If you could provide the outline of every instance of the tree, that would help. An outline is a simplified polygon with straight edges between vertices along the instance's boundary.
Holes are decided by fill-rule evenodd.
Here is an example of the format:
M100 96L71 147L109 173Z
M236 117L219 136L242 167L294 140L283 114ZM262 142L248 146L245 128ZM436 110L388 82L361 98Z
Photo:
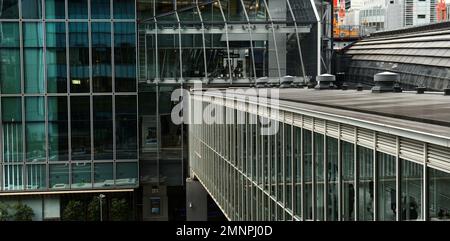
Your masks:
M74 200L72 200L68 202L64 210L62 215L62 219L65 221L84 221L86 216L84 210L83 203L80 201Z
M90 221L99 221L100 219L100 207L99 198L98 196L94 196L90 203L88 204L87 211L87 220ZM104 202L103 199L102 202Z
M14 205L15 210L14 219L16 221L32 221L32 219L34 216L34 212L31 207L30 207L27 205L20 202L18 204Z
M127 199L121 198L123 199L113 198L111 201L111 211L110 209L111 219L113 221L126 221L128 218L128 214L129 206L126 200Z
M0 221L6 221L11 219L11 215L9 213L9 209L10 209L9 205L2 202L0 202Z

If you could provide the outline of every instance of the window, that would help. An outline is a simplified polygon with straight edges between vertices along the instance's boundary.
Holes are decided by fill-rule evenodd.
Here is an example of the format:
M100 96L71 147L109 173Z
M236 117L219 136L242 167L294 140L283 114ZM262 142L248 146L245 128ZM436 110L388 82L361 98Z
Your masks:
M45 101L44 97L25 97L25 115L26 127L25 136L26 158L28 162L40 162L46 160L46 150L45 117Z
M426 17L426 15L419 14L418 16L417 14L417 18L420 19L425 19Z
M91 160L91 154L90 121L90 96L70 96L71 116L71 138L72 160Z
M338 173L338 140L331 137L326 137L327 145L327 164L328 172L327 176L328 184L327 209L326 207L327 213L327 221L337 221L338 219Z
M68 160L68 104L66 96L60 96L56 97L48 97L48 157L49 161L64 161Z
M50 188L53 189L68 189L69 187L69 164L53 164L55 165L50 165L49 170L49 180Z
M357 146L357 153L359 164L359 187L358 191L359 205L359 216L358 220L363 221L369 221L374 219L374 191L373 164L374 166L373 150L361 146Z
M72 171L71 169L72 175L72 181L71 188L90 188L92 187L91 180L91 164L89 163L76 163L72 164Z
M116 163L116 182L115 182L117 186L128 185L135 185L137 182L138 173L137 170L137 163L133 162L129 163Z
M136 92L136 54L135 31L135 23L114 23L114 37L115 59L114 57L115 65L115 87L117 92Z
M117 19L134 19L135 17L135 0L114 0L113 7L114 5L114 18Z
M450 220L450 202L449 195L450 197L450 192L448 188L450 185L450 174L446 172L440 171L432 168L428 168L429 178L429 192L428 196L429 200L429 215L431 220Z
M92 65L93 92L112 92L112 64L111 31L111 23L92 23Z
M71 92L81 93L85 93L90 91L89 76L89 48L88 27L87 23L69 23L69 36L70 76L70 80Z
M25 92L28 93L44 93L45 87L44 83L44 79L43 46L43 29L41 23L23 23L23 33L24 55L24 70Z
M1 102L2 106L2 126L3 142L2 140L3 148L3 160L5 163L16 162L22 162L23 158L22 118L22 102L20 97L3 97Z
M91 18L94 19L110 19L110 0L91 0Z
M93 99L93 110L94 118L93 116L94 124L94 160L113 160L113 127L112 104L112 96L94 96Z
M26 166L27 172L27 184L26 188L29 189L35 190L42 189L46 189L47 186L46 181L46 173L47 173L46 169L46 165L37 164L31 164L33 165L28 165Z
M38 19L42 18L42 7L41 0L21 0L22 10L22 18L25 19Z
M0 92L5 94L9 94L20 93L21 89L21 75L20 52L19 45L20 47L19 34L19 23L0 22L0 26L2 30L3 37L0 40Z
M65 19L65 11L62 11L62 9L65 9L65 0L45 0L45 8L46 18L49 19Z
M303 155L305 177L304 178L305 183L304 188L304 199L305 197L304 203L305 207L304 214L304 219L308 220L312 220L312 203L313 199L312 190L312 141L312 135L311 131L303 129Z
M0 19L18 19L19 17L18 4L18 0L3 0L2 3L4 4L0 5L0 12L3 14L0 14Z
M69 18L72 19L87 19L88 17L88 1L86 0L69 0L68 3Z
M116 96L116 147L117 159L137 159L137 129L136 131L137 121L136 96Z
M378 220L387 221L395 221L396 219L396 169L396 164L395 157L390 155L377 152L378 172L378 191L377 195L378 199Z
M114 184L113 175L113 164L111 163L97 163L95 164L94 165L94 187L106 187L110 186Z
M422 202L423 198L423 165L401 159L401 168L402 172L401 181L401 193L402 191L401 200L402 201L401 208L401 220L423 220L423 215L422 210L423 206Z
M355 205L355 199L354 170L355 172L354 163L354 145L350 143L342 141L341 143L342 153L341 152L342 158L342 196L343 200L342 213L343 214L342 221L353 221L355 217L354 211Z
M67 70L66 47L66 28L65 23L46 23L46 51L47 73L47 92L52 93L63 93L67 91Z

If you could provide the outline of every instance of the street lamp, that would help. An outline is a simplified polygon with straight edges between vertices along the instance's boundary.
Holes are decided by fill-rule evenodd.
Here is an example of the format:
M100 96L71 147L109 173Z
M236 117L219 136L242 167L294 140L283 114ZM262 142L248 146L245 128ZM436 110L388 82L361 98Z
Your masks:
M100 206L100 221L103 221L102 208L102 199L106 197L105 196L104 194L100 194L99 196L99 200L100 204L99 202Z

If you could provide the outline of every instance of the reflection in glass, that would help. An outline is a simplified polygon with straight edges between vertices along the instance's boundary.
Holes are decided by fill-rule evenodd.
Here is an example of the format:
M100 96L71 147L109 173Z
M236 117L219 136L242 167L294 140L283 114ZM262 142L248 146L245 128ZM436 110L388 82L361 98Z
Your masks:
M46 157L46 153L45 122L45 102L44 97L25 97L25 113L26 129L25 133L26 155L26 160L29 162L34 162L45 161Z
M423 198L423 165L401 159L401 168L402 172L401 181L401 189L402 193L401 198L402 203L401 204L401 220L423 220L422 208L423 208L422 202Z
M116 121L116 149L117 159L137 159L137 129L136 131L137 121L136 96L116 96L116 102L115 100L116 110L115 115Z
M114 0L113 3L114 10L113 8L114 18L117 19L134 19L135 17L135 0Z
M94 137L94 160L113 160L113 139L112 98L111 96L94 96L93 98L94 102L93 103Z
M111 42L111 23L92 23L92 61L93 92L111 92L112 88L112 76L111 57L112 53Z
M0 22L0 27L2 30L2 38L0 38L0 93L11 94L16 93L20 93L21 89L20 52L19 23Z
M88 1L86 0L69 0L68 3L68 12L70 20L71 19L87 19L88 17Z
M292 210L292 155L291 150L292 152L292 146L291 142L292 138L291 129L291 125L285 124L284 135L284 142L285 150L284 154L285 162L284 166L285 180L283 181L285 188L285 204L287 208L287 209Z
M67 91L67 70L66 47L66 30L65 23L46 23L46 50L47 72L47 92L52 93L63 93Z
M396 164L395 157L384 153L377 152L378 172L378 191L377 195L378 199L378 220L387 221L396 221Z
M450 174L446 172L440 171L433 168L428 168L429 182L429 192L428 196L429 202L428 206L429 212L429 220L450 220Z
M88 27L87 23L69 23L69 41L70 73L70 80L71 92L89 92L90 88L89 83L89 48Z
M343 201L342 210L342 221L353 221L355 218L354 210L355 206L355 199L354 170L355 172L354 163L354 144L345 141L341 141L342 159L342 197Z
M94 19L109 19L111 14L110 13L110 0L91 0L91 18Z
M304 219L308 220L312 220L312 211L313 213L312 206L313 199L312 188L312 161L313 163L312 156L312 134L310 130L303 129L303 151L304 171L305 175L304 180L305 180L304 189Z
M68 189L69 187L69 164L55 164L49 166L49 184L51 189Z
M322 134L314 133L314 158L315 166L316 184L316 188L315 190L316 194L316 214L315 216L316 220L324 220L324 137Z
M91 152L90 129L90 96L70 96L71 116L71 154L73 160L91 160Z
M361 146L357 146L357 150L359 165L359 188L358 193L359 197L359 216L358 220L363 221L369 221L374 219L374 191L373 168L374 163L373 156L373 150Z
M63 161L68 160L68 105L66 96L61 96L57 97L48 97L48 149L49 161Z
M302 151L301 128L297 127L294 127L294 158L295 188L295 201L294 205L295 211L295 215L301 217L302 213L301 207L302 193L301 184L302 172L301 165L302 159L301 155Z
M31 164L33 165L28 165L26 166L27 172L27 184L26 188L29 189L35 190L42 189L46 189L47 184L46 183L46 165L36 164Z
M28 93L44 93L44 79L43 48L43 38L42 23L23 23L23 34L24 56L24 70L25 92Z
M326 137L327 155L327 166L328 170L327 175L328 184L327 205L327 221L337 221L338 219L338 174L339 176L338 169L338 140L331 137Z
M0 14L0 19L18 19L19 17L18 4L18 0L3 0L2 3L4 4L0 5L0 12L3 14Z
M23 164L13 164L11 165L3 165L3 181L4 183L3 190L23 190L24 188L23 184L24 184L23 168Z
M1 101L2 113L2 130L3 138L2 142L3 148L3 160L5 163L14 162L21 162L23 159L22 119L22 102L20 97L2 97Z
M98 163L94 164L94 187L105 187L114 185L113 174L113 164L111 163Z
M116 178L115 183L117 186L128 185L136 185L137 181L138 173L138 168L137 163L132 162L130 163L116 163Z
M65 0L45 0L45 10L46 18L49 19L65 19L65 11L62 11L62 9L65 9Z
M42 16L42 9L41 0L21 0L22 10L22 18L25 19L40 19Z
M91 178L91 164L89 163L76 163L72 164L72 171L71 169L72 177L72 181L71 188L90 188L92 187Z
M136 54L135 31L135 23L114 23L114 47L115 75L115 87L117 92L136 92Z

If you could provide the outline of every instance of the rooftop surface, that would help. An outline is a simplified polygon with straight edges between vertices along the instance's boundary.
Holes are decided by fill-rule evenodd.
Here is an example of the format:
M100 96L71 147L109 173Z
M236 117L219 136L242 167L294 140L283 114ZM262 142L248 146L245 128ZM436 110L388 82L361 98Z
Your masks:
M380 125L393 126L399 128L441 137L441 138L450 139L450 96L444 96L443 92L427 92L424 94L416 94L416 92L388 93L373 93L368 90L361 91L351 90L321 90L297 88L290 88L286 89L279 89L280 106L284 105L305 110L310 110L348 118L360 120Z

